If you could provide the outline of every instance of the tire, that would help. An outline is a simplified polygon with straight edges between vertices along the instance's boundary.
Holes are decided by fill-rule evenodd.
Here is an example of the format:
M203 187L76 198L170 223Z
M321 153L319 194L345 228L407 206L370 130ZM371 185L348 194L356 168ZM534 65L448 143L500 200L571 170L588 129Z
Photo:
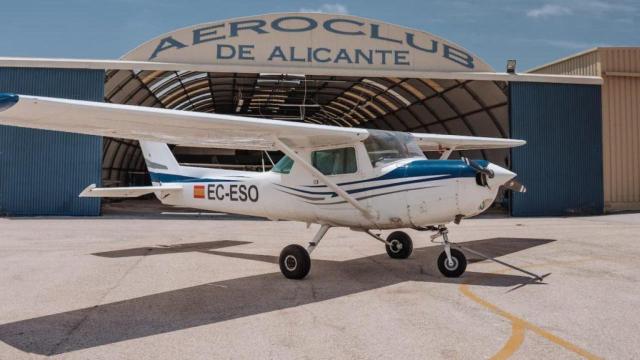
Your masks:
M393 246L385 245L386 250L389 257L396 259L406 259L411 255L413 248L412 240L410 236L404 232L400 231L396 231L387 236L387 242L391 243Z
M449 267L448 263L446 253L443 251L438 258L437 263L439 271L446 277L455 278L459 277L466 271L467 261L465 255L460 251L456 249L451 249L451 255L454 265Z
M309 254L305 248L297 244L293 244L285 247L281 252L279 258L279 264L282 274L289 279L302 279L309 273L311 262Z

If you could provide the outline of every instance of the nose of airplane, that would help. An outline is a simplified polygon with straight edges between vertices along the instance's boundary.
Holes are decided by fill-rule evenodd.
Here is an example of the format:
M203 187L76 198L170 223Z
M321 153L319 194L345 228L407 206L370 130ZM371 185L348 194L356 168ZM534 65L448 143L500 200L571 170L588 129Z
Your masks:
M512 179L516 177L517 174L509 170L489 162L487 168L492 171L494 175L493 178L489 178L488 181L490 185L499 185L497 186L503 185Z
M485 161L474 161L467 158L462 158L462 160L468 167L476 172L476 181L477 185L491 189L496 189L500 187L503 187L509 190L520 192L526 192L526 187L521 184L517 181L513 180L517 174L499 166Z

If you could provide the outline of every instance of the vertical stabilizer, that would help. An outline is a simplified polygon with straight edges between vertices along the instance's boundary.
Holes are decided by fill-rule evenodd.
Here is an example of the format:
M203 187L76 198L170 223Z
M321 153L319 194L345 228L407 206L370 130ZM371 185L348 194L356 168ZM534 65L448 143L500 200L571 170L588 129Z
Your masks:
M182 172L181 168L167 144L163 143L144 141L140 141L140 146L149 172L152 180L152 182L164 182L163 178L168 178L161 175L180 175Z

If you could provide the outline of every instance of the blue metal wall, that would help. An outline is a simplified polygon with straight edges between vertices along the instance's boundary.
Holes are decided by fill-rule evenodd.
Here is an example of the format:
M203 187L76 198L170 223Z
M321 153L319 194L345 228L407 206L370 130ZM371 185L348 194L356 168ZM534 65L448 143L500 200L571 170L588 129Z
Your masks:
M600 86L592 85L531 83L514 82L510 83L510 130L512 138L527 140L527 145L512 150L511 167L518 175L518 179L528 188L525 194L514 194L511 203L511 213L515 216L549 216L601 214L604 208L603 177L601 94Z
M99 184L101 177L102 137L20 128L0 125L0 215L21 216L46 215L94 216L100 214L100 202L98 198L78 198L78 194L88 185L94 183ZM104 93L104 71L98 70L16 68L0 68L0 92L12 92L20 94L48 96L82 100L103 101Z

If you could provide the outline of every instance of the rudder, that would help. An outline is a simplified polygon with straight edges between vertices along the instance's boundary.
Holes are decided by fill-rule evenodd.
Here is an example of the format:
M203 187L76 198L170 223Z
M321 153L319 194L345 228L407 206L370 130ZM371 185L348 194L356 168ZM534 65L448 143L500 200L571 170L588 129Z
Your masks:
M167 144L163 143L146 141L139 141L142 153L152 180L154 182L160 182L158 178L155 174L163 174L180 175L182 172L181 168Z

